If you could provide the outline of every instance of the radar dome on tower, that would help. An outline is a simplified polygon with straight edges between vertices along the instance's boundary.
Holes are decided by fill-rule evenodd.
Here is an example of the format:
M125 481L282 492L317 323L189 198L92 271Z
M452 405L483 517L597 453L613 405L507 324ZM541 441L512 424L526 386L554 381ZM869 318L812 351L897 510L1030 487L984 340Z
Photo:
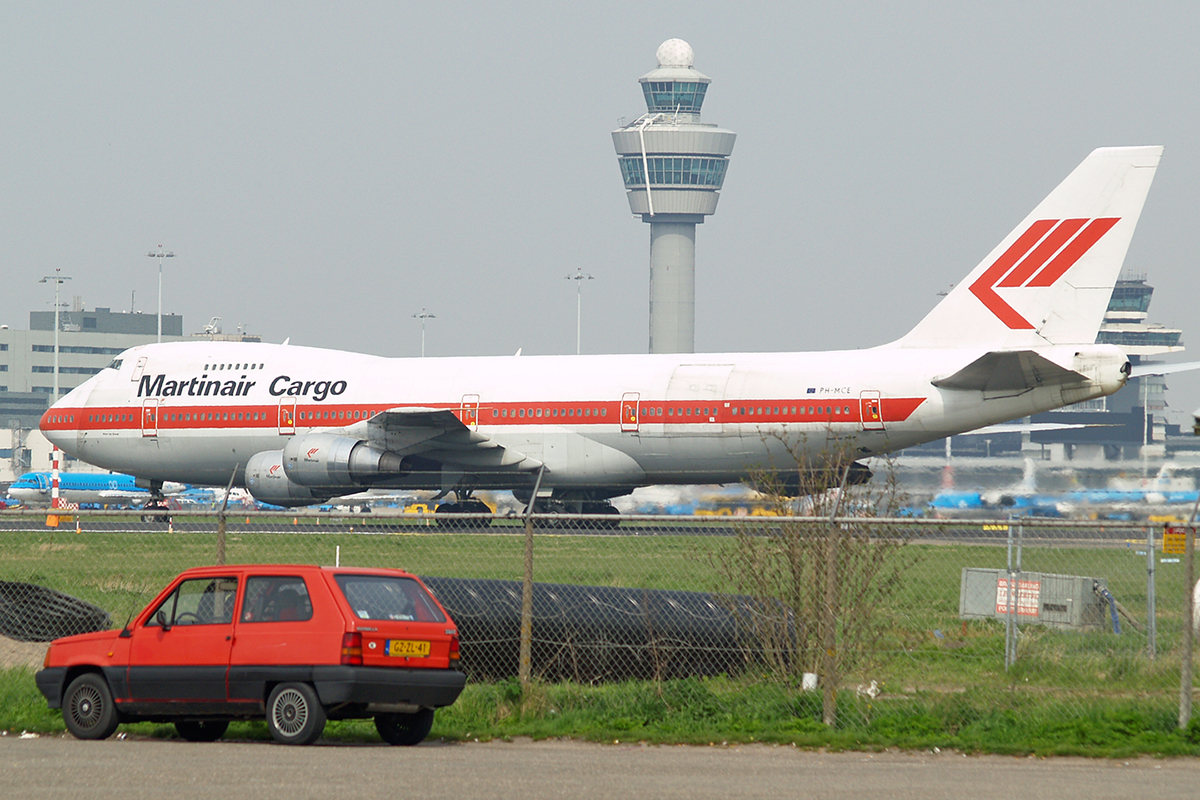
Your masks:
M656 51L656 58L660 67L692 67L694 63L694 52L690 45L682 39L672 38L662 43Z

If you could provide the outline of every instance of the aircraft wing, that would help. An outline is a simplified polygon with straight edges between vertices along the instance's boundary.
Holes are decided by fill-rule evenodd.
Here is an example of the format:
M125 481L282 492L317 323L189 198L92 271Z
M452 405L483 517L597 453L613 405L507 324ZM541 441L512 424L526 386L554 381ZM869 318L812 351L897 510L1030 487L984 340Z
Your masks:
M482 469L499 470L533 471L542 466L541 462L509 447L504 446L464 424L457 414L448 409L434 409L418 407L395 407L346 429L352 433L362 436L373 444L403 456L414 455L438 461L448 466L473 471Z
M934 379L931 383L938 388L996 392L1013 391L1020 392L1043 386L1059 385L1087 380L1086 376L1058 365L1033 351L1021 350L1017 351L993 351L985 354L952 375Z

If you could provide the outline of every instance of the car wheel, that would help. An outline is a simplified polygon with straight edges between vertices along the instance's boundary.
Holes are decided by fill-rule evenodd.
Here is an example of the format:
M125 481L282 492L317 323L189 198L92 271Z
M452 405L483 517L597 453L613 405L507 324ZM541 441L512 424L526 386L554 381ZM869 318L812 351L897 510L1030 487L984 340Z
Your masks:
M313 688L306 683L285 683L279 685L271 692L267 706L267 725L274 739L283 744L307 745L315 741L322 733L326 720L326 715Z
M191 742L212 742L222 737L230 724L227 720L204 720L202 721L175 721L175 727L180 737Z
M74 679L67 688L63 701L63 718L67 728L76 738L98 740L108 738L117 728L119 720L111 692L104 678L96 673L86 673Z
M434 709L422 709L414 713L385 713L377 714L374 719L375 725L380 735L390 745L410 746L417 745L427 737L431 729L434 717Z

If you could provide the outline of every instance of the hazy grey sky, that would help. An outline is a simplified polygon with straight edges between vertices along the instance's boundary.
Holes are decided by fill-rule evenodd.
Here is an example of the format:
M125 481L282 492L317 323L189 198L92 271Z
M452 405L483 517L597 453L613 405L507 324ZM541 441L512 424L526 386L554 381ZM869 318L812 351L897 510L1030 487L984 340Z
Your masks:
M58 267L73 278L63 292L92 306L155 311L157 269L145 253L160 243L177 255L164 267L164 311L182 313L189 333L215 316L273 341L417 356L421 324L411 316L426 307L429 355L545 354L575 351L575 268L596 276L583 287L583 352L646 352L649 226L630 216L609 131L646 110L636 78L654 68L657 45L675 36L693 45L696 68L712 78L702 118L739 133L718 210L697 232L697 350L708 351L823 349L877 345L904 333L1095 146L1162 144L1167 148L1126 264L1147 274L1156 291L1151 319L1183 327L1193 350L1179 358L1200 359L1195 248L1200 206L1200 6L1193 2L814 3L622 2L598 3L397 3L207 2L6 3L0 6L2 269L0 323L26 328L29 311L52 308L52 288L36 281ZM1200 379L1175 377L1169 397L1177 412L1200 407Z

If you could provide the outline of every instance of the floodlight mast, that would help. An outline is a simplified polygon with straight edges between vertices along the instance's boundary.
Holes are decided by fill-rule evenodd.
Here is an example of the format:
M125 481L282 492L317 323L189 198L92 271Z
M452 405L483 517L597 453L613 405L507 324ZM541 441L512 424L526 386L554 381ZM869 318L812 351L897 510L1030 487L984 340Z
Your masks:
M421 358L425 357L425 332L426 320L432 318L436 318L436 315L429 313L423 308L419 314L413 314L412 317L421 320Z
M48 408L58 402L60 393L59 370L60 287L63 282L72 278L61 275L61 268L55 268L55 276L45 276L38 282L43 283L51 282L55 283L54 314L53 361L52 398ZM52 472L51 501L51 507L56 509L60 507L59 480L59 468L58 447L54 444L51 455Z
M54 307L54 324L53 385L53 398L50 404L51 406L59 400L59 354L60 306L60 287L63 282L72 278L61 275L61 268L55 268L55 276L45 276L38 283L54 282L55 286Z
M582 267L578 267L576 274L564 276L565 280L575 280L577 288L577 343L576 354L580 356L581 350L581 289L582 281L587 280L594 280L593 275L582 273Z
M168 251L164 252L163 245L159 244L157 252L153 251L147 253L147 256L158 259L158 300L157 323L157 341L161 344L162 328L162 269L163 259L174 257L173 252Z

